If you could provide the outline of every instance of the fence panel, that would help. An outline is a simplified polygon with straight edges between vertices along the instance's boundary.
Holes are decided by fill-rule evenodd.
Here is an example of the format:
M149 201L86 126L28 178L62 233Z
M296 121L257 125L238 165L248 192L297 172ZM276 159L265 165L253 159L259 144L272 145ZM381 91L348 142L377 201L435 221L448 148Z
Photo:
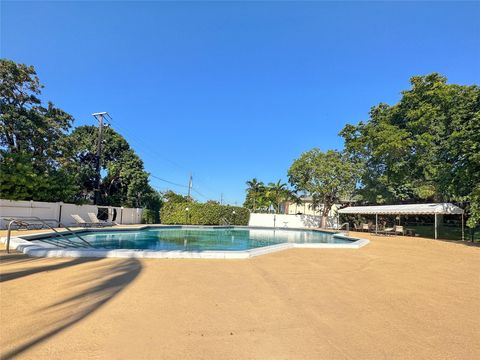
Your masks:
M64 225L68 226L77 224L71 215L76 214L82 217L87 222L91 222L88 213L93 213L98 215L98 208L106 208L108 212L108 220L113 221L118 224L140 224L142 216L142 209L100 206L92 205L80 205L64 203L39 202L33 201L16 201L0 199L0 217L10 217L14 218L27 217L38 217L42 219L53 219L59 221ZM8 225L8 221L0 219L0 228L5 229Z

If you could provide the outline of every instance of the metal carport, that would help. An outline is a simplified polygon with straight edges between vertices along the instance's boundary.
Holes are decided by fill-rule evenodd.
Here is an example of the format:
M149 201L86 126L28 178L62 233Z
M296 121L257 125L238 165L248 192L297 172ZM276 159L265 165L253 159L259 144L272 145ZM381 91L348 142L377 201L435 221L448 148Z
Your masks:
M338 210L338 214L354 214L375 215L376 219L375 230L378 231L378 215L434 215L435 219L435 240L438 236L438 223L437 218L439 214L455 214L462 215L462 240L464 240L464 210L457 206L451 203L432 203L428 204L418 204L396 205L365 206L359 206L349 207Z

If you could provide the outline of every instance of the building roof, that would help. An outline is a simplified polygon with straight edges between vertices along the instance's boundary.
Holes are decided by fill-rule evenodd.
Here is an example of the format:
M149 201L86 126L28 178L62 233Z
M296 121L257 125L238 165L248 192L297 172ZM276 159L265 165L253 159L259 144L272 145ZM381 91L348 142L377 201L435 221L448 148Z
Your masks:
M303 202L313 202L313 197L311 196L300 196L300 200ZM352 200L345 199L341 199L340 202L341 203L348 202L352 202ZM286 201L291 203L293 201Z
M339 213L346 214L392 214L390 215L406 214L463 214L464 210L450 203L432 203L430 204L419 204L397 205L369 206L363 206L349 207L338 210Z

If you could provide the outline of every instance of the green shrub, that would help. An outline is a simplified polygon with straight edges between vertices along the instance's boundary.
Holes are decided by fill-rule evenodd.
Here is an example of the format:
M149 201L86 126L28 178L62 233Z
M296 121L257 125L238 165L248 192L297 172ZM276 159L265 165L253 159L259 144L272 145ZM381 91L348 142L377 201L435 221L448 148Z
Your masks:
M249 215L248 209L241 207L222 205L214 203L176 203L167 202L163 206L160 212L161 224L180 224L203 225L223 225L225 219L228 224L237 225L248 225ZM189 211L185 211L188 206Z
M159 222L159 211L157 211L150 209L143 209L142 214L142 223L145 224L158 224Z

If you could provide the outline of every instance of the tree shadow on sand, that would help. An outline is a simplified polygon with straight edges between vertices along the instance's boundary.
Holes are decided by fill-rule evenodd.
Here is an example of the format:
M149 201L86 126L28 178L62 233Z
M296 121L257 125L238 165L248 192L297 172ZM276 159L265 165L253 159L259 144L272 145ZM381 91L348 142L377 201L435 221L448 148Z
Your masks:
M39 260L43 258L39 258L31 257L22 253L16 251L9 253L6 252L6 250L0 249L0 265L15 264L17 263L32 262ZM1 242L0 245L1 247Z
M97 259L89 258L90 259L82 258L76 258L69 261L43 266L38 266L23 270L9 272L0 274L0 282L5 282L17 279L25 276L32 275L37 273L49 271L53 270L57 270L73 266L82 264L101 259L95 258ZM24 263L28 260L23 260Z
M83 319L97 310L120 292L138 276L142 268L141 263L136 259L122 259L105 263L92 258L88 259L84 258L69 261L37 269L25 270L10 274L9 281L19 277L42 271L63 269L72 266L97 261L84 267L76 267L72 270L72 280L62 285L62 290L66 289L67 295L62 299L41 309L37 309L28 316L33 319L25 330L16 339L11 339L9 349L4 349L4 353L0 355L0 359L10 359L54 336Z

